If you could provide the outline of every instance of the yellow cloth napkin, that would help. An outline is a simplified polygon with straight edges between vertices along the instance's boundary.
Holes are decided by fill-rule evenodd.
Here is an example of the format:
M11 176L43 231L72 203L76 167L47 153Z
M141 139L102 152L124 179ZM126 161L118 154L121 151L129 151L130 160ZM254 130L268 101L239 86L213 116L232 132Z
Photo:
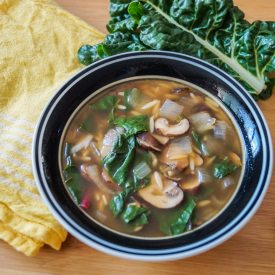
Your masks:
M35 125L45 105L54 92L63 82L80 68L76 55L78 48L83 44L92 44L99 43L103 38L103 34L65 11L52 1L48 0L0 0L0 145L0 239L6 241L16 249L27 255L35 255L45 243L55 249L59 249L67 234L51 215L39 196L32 174L31 159L31 145Z

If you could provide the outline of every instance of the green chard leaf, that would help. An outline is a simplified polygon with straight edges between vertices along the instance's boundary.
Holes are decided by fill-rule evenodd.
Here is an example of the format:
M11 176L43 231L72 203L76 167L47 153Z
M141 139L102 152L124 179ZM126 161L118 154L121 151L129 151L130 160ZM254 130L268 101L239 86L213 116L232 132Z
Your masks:
M222 179L228 175L232 173L239 168L232 162L228 159L226 158L220 162L215 164L214 167L213 173L215 178L220 179Z
M141 154L137 146L135 134L145 131L148 131L148 116L143 116L123 117L119 117L114 120L113 124L124 128L126 131L120 134L115 143L111 152L102 159L102 164L116 183L122 188L122 192L113 197L110 203L110 208L114 215L116 216L120 215L125 207L125 204L131 194L135 193L140 188L148 184L149 178L149 174L151 173L151 169L146 161L150 159L149 154L145 153ZM140 215L139 219L136 219L137 224L144 224L148 217L145 215ZM124 215L128 216L127 211ZM130 172L134 171L134 173Z
M107 95L101 99L96 103L91 105L91 109L93 110L100 111L108 111L114 107L117 103L118 99L117 96L109 95Z
M128 139L123 136L121 136L120 141L115 144L113 149L111 153L110 153L105 157L103 158L102 162L104 166L115 181L117 184L122 185L126 183L130 168L134 160L135 152L136 141L134 136L130 136Z
M78 204L80 203L81 191L80 193L79 187L79 183L81 179L80 178L79 173L77 174L71 174L69 178L65 181L65 183L67 186L74 201Z
M191 55L205 60L219 67L229 73L247 89L256 99L260 98L265 99L271 95L275 80L269 76L270 72L275 70L275 22L256 21L251 23L245 20L243 12L234 5L232 0L211 0L207 1L191 0L182 1L174 0L163 0L119 1L112 0L110 11L112 18L110 22L109 34L101 44L90 48L84 47L78 54L79 61L86 65L104 57L123 52L149 49L174 51Z
M91 109L97 111L108 113L110 123L111 122L114 120L114 110L118 102L118 100L117 96L111 95L107 95L101 99L96 103L91 105Z
M81 193L79 189L80 175L77 168L74 164L71 154L71 151L72 145L68 143L66 143L64 147L64 154L66 162L66 165L63 171L65 182L72 197L77 204L81 203L80 202Z
M118 216L123 210L125 202L125 196L123 192L120 192L120 193L114 196L110 202L109 205L112 212L115 216Z
M160 230L167 235L177 235L183 233L187 230L187 226L189 221L192 217L196 206L196 203L194 199L190 197L189 196L183 206L180 206L177 210L172 212L170 215L166 215L159 220L160 224Z
M124 104L127 108L129 110L133 108L141 95L141 92L136 88L135 88L128 90L124 91Z
M126 136L129 136L134 135L140 132L145 132L149 131L149 120L148 116L144 115L138 115L140 116L124 117L119 117L114 120L113 124L124 128L126 132Z
M117 31L106 36L102 43L94 46L84 45L79 49L78 54L78 61L84 65L88 65L101 59L117 54L126 52L137 51L142 51L150 49L144 45L140 40L139 36L135 33L125 32L125 24L124 26L121 21L114 25L112 21L107 29L116 29Z
M121 216L122 219L125 223L130 224L130 223L136 227L136 226L140 226L148 223L148 217L149 213L148 209L138 205L139 204L132 203L127 205Z
M96 128L96 123L94 123L94 120L92 116L88 116L81 124L78 130L82 131L83 132L95 132Z
M175 222L172 223L170 227L171 233L173 235L177 235L182 233L186 231L187 224L191 217L196 205L195 201L193 199L189 199L184 206L182 212Z
M136 23L140 23L139 22L141 18L144 13L144 8L142 4L138 1L135 1L131 3L130 4L128 7L128 12L130 16L130 17L134 19Z

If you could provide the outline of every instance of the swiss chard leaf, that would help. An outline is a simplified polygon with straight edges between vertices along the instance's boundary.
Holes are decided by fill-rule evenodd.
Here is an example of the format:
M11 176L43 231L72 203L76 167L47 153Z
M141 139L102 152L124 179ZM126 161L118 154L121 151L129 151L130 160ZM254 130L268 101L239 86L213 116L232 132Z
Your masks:
M274 79L270 78L269 73L275 69L275 22L267 22L257 21L250 23L245 20L243 12L234 5L232 0L211 0L207 1L197 0L187 0L183 1L173 0L163 0L119 1L111 0L111 6L112 26L110 30L115 33L108 34L102 45L105 55L100 54L100 47L96 46L88 51L80 50L79 60L84 64L121 52L150 49L175 51L195 56L218 66L230 74L237 80L256 98L267 98L271 95ZM123 20L131 21L130 28L128 24L122 23ZM81 52L87 52L86 56Z
M135 104L138 100L141 95L141 92L136 88L135 88L128 90L124 91L124 104L127 108L128 110L133 108Z
M221 179L232 173L239 168L232 162L228 159L227 158L216 164L215 163L213 173L215 178L220 179Z
M114 119L114 110L118 102L118 100L117 96L111 95L107 95L101 99L96 103L91 105L91 109L94 110L108 113L109 119L109 121L113 121Z
M171 233L173 235L177 235L182 233L185 232L188 222L190 219L194 209L195 209L196 204L194 200L193 199L189 199L186 203L182 211L182 212L175 222L172 223L170 227Z
M121 185L125 184L128 176L129 171L134 159L136 142L134 136L130 136L129 138L125 138L123 135L120 139L120 141L115 144L113 149L111 153L110 153L105 157L103 158L102 162L104 166L115 181L117 184Z
M94 123L94 120L92 116L88 116L81 124L79 128L80 131L87 132L95 132L96 128L96 123Z
M160 230L167 235L177 235L182 233L186 231L189 220L192 218L196 204L195 200L193 198L189 197L186 201L183 206L179 207L176 211L174 211L169 215L165 215L164 218L166 219L162 219L158 222L160 222Z
M114 196L111 200L109 204L111 210L114 215L117 216L122 212L124 207L125 201L125 197L123 192L120 192L120 193Z
M79 173L77 174L71 174L69 178L65 181L66 186L67 186L70 193L74 201L78 204L80 203L81 191L80 193L79 187L79 183L81 179L80 178Z
M149 121L148 116L144 115L138 115L140 116L124 117L120 117L116 118L113 122L115 126L116 125L124 128L126 132L125 135L128 136L134 135L140 132L144 132L149 131Z
M122 220L126 223L128 224L130 223L134 223L135 226L138 226L143 225L148 223L148 217L149 213L148 209L145 208L136 204L128 204L125 209L121 215Z
M90 106L92 110L101 111L108 111L114 107L117 103L118 99L116 96L111 95L107 95L101 99L96 103Z
M85 65L88 65L99 60L109 56L121 53L133 51L142 51L150 49L144 45L140 40L139 36L134 33L125 32L125 26L122 22L118 21L119 22L114 25L112 21L109 27L110 31L112 29L116 29L116 32L107 35L102 43L94 46L84 45L79 49L78 54L78 58L80 62Z
M74 201L78 204L80 203L81 191L80 193L79 184L81 177L76 166L74 164L71 154L71 144L67 143L66 142L64 149L64 154L66 161L66 165L63 171L64 179L65 179L65 183Z
M140 23L139 22L144 13L144 8L142 4L138 1L135 1L131 3L128 7L128 12L130 16L130 17L134 19L136 23Z

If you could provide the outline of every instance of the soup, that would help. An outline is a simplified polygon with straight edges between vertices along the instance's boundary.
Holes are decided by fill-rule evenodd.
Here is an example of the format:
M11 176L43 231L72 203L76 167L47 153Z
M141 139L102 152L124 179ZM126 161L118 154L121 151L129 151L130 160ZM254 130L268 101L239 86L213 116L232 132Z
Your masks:
M146 237L161 237L181 234L195 229L205 224L219 214L232 198L240 180L242 169L242 153L240 141L236 129L227 114L216 101L204 93L184 84L168 80L152 79L145 79L125 82L109 88L93 98L73 117L65 134L62 146L62 168L65 185L75 202L88 216L109 228L124 234Z

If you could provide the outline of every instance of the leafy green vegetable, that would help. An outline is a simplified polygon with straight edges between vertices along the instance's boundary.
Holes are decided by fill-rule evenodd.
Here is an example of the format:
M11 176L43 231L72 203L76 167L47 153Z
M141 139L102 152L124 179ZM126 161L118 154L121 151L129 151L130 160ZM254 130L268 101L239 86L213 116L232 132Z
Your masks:
M69 192L70 190L71 195L76 203L79 204L80 202L81 193L78 185L80 181L80 175L77 168L74 164L71 155L71 148L72 148L71 144L67 143L66 142L64 149L64 154L66 161L66 165L63 171L63 173L65 180L65 184L67 185Z
M80 178L79 174L71 174L69 178L65 181L66 186L67 186L74 201L78 204L80 203L81 191L80 193L79 187L79 183L81 179Z
M116 125L124 128L126 132L125 135L128 136L134 135L140 132L144 132L149 131L149 121L148 116L144 115L138 115L140 116L124 117L120 117L116 118L113 122L115 126Z
M96 103L92 105L91 104L91 109L97 111L105 112L108 113L109 117L109 120L112 121L114 120L114 110L118 102L118 100L117 96L109 95L107 95L101 99Z
M189 199L184 206L181 214L177 219L176 221L172 223L170 227L171 233L173 235L177 235L182 233L185 232L188 222L190 219L194 209L195 209L196 204L194 200L193 199Z
M141 156L137 149L135 134L144 131L148 131L148 116L143 116L127 117L121 117L117 118L112 122L116 125L124 128L125 132L120 134L110 153L101 160L104 167L117 184L121 186L123 190L122 192L113 197L110 203L110 208L114 215L117 216L121 214L126 223L130 218L129 214L133 215L136 208L127 207L122 214L125 204L131 194L135 193L138 189L144 186L148 183L148 169L150 173L152 171L144 159L148 159L148 154L145 153L145 156ZM136 214L134 225L141 225L148 222L147 215L144 211L142 213L138 212ZM140 171L140 168L144 169L146 164L147 170ZM133 169L135 173L130 173ZM140 167L141 163L143 167Z
M138 24L140 20L144 13L144 8L142 4L138 1L135 1L131 3L128 8L128 12L130 15L132 19L134 19L137 24Z
M151 212L147 212L142 214L138 217L131 223L134 227L135 228L139 227L143 225L148 224L148 217L150 213Z
M135 154L135 150L136 142L134 135L127 138L125 136L121 136L120 141L115 144L112 151L107 156L103 158L102 162L104 166L115 181L117 184L121 185L125 184L128 176L129 171L134 159Z
M234 172L238 167L232 162L229 159L225 158L225 159L220 162L221 163L217 163L214 165L214 169L213 173L215 178L220 179L221 179Z
M270 96L275 82L268 74L275 69L275 22L267 22L257 21L250 23L244 19L244 13L234 5L232 0L187 0L183 1L173 0L143 0L139 1L125 0L111 0L110 13L112 18L108 25L111 34L107 35L104 41L100 44L92 47L87 45L80 48L78 55L79 61L85 65L114 54L131 51L142 51L148 49L175 51L198 57L218 66L230 74L243 85L255 97L266 98Z
M119 31L112 33L105 37L104 41L101 44L93 46L87 45L82 46L78 51L78 58L80 62L85 65L88 65L101 59L117 54L125 52L134 51L143 51L149 49L149 48L142 44L138 35L134 34L126 33L123 32L123 27L122 32ZM121 24L119 20L119 23ZM110 26L109 29L110 31Z
M96 128L96 123L94 123L93 118L92 116L88 116L81 124L79 128L80 131L87 132L95 132Z
M123 193L124 192L120 192L120 193L113 197L112 200L111 200L109 205L112 212L115 216L118 216L123 210L125 202L125 197Z
M135 204L131 203L133 204L128 204L125 209L121 215L122 220L126 223L128 224L131 223L133 224L134 222L134 226L138 226L143 225L148 223L148 217L149 213L148 209L145 208L136 204Z
M180 234L186 231L187 225L193 214L194 210L196 206L196 203L194 199L190 197L189 196L183 206L179 207L175 212L175 210L169 214L165 214L159 221L160 225L160 230L166 234L169 235L175 235Z
M200 136L197 132L193 131L192 130L192 134L193 140L194 140L196 145L201 152L204 156L208 156L210 155L207 147L202 141Z
M138 98L141 96L141 92L136 88L132 88L134 89L126 90L124 93L124 104L127 108L128 109L133 109L131 108L135 107L135 105L138 100Z

